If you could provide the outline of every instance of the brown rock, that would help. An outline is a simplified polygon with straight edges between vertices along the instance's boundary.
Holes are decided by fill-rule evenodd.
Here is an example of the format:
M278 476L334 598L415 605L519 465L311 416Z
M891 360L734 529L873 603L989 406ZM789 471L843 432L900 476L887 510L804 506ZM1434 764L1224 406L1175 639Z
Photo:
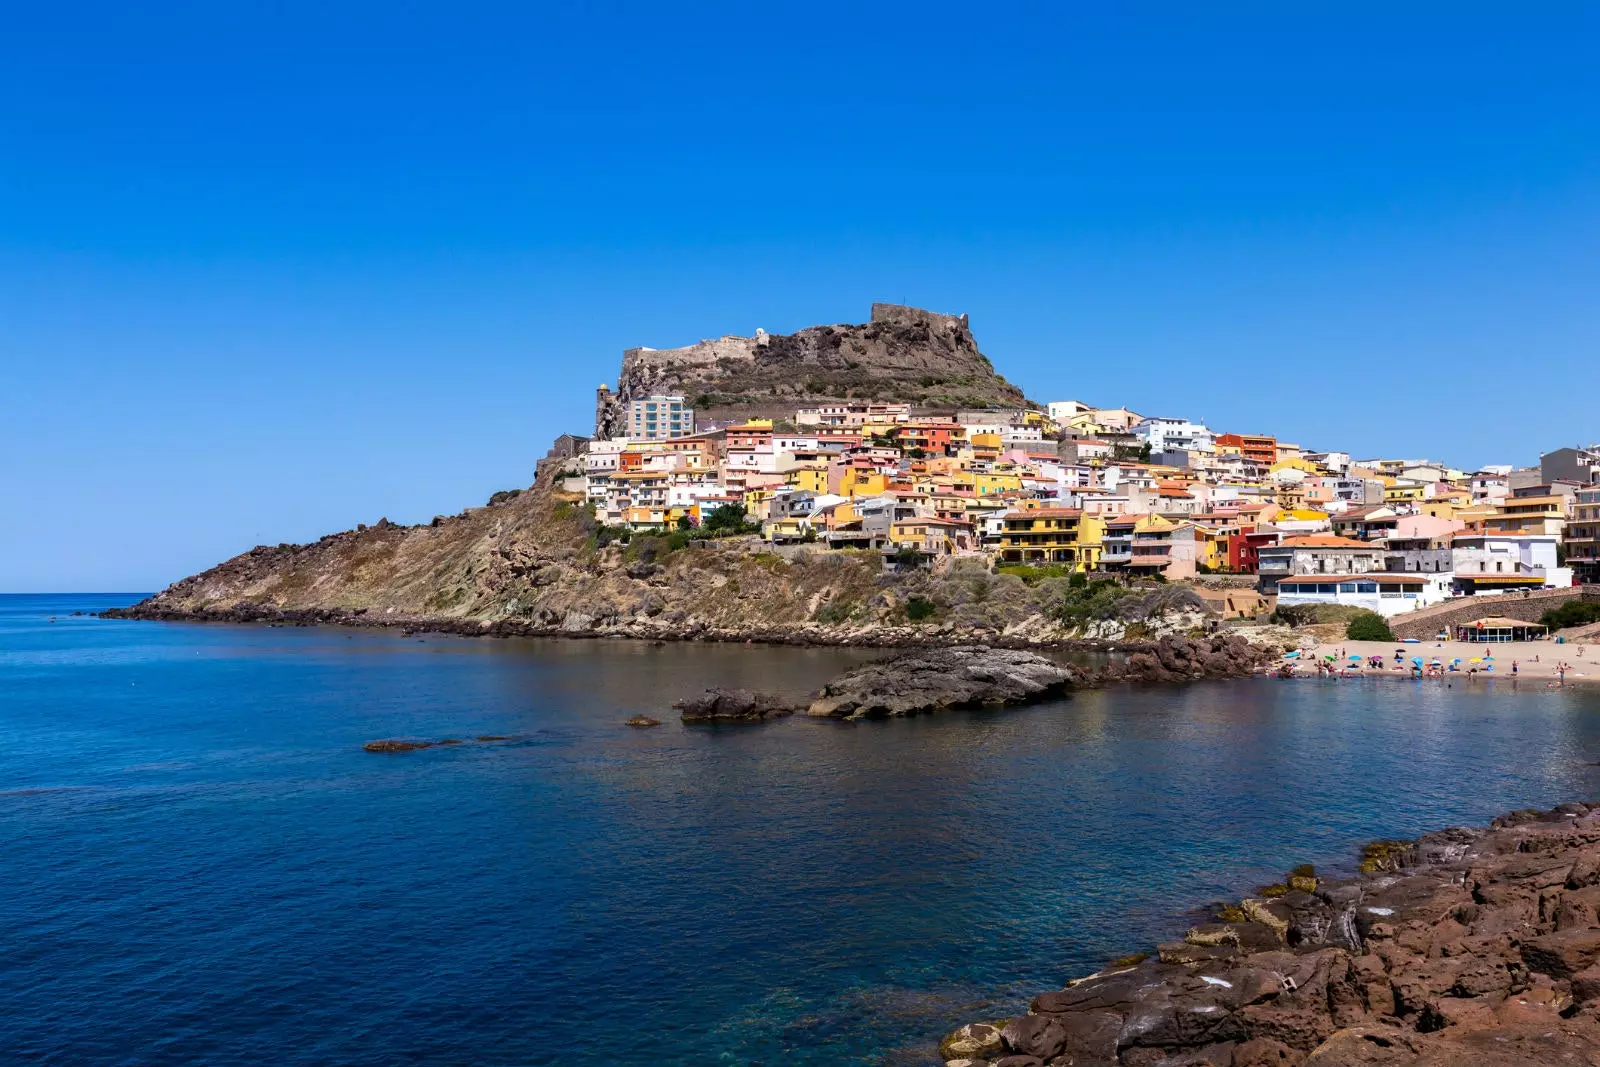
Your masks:
M1305 1061L1306 1053L1289 1047L1271 1038L1256 1038L1239 1044L1233 1054L1232 1067L1297 1067Z
M1572 975L1570 980L1572 997L1576 1003L1583 1004L1600 1000L1600 965L1593 965Z
M1011 1053L1050 1059L1065 1050L1067 1037L1065 1028L1060 1018L1053 1014L1030 1014L1009 1020L1001 1029L1001 1038L1005 1048Z
M1556 978L1568 978L1586 969L1600 957L1600 929L1571 929L1559 931L1529 940L1522 946L1522 958L1529 970L1546 974Z

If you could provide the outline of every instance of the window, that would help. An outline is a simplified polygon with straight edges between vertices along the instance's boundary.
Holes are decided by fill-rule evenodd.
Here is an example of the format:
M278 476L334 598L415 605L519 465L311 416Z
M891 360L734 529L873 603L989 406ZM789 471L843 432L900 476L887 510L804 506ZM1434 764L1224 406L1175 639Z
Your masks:
M1378 592L1378 587L1377 583L1369 581L1355 582L1357 592L1362 593L1373 593Z
M1352 582L1343 582L1338 584L1338 592L1343 593L1356 593L1358 583Z

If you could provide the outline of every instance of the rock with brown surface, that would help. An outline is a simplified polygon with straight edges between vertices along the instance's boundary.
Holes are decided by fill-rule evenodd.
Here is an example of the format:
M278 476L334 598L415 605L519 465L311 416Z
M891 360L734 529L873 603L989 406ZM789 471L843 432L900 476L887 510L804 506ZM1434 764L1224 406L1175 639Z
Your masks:
M1031 1015L1005 1024L1016 1039L1005 1051L1040 1056L1046 1063L1115 1064L1128 1067L1355 1067L1402 1064L1417 1067L1600 1065L1600 805L1568 804L1548 812L1516 811L1483 829L1451 829L1410 842L1382 842L1365 853L1364 875L1333 881L1299 869L1269 893L1221 910L1230 921L1195 925L1184 940L1162 943L1158 957L1090 976L1034 998Z

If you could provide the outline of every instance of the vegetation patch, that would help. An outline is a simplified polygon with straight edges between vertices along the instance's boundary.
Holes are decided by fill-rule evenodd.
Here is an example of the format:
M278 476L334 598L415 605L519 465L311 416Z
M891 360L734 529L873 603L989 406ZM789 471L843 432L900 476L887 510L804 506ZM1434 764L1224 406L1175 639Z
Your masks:
M814 615L814 621L825 624L840 624L848 622L855 615L856 607L855 603L841 599L828 601L819 606Z
M1064 625L1081 629L1093 622L1118 618L1126 600L1135 595L1132 590L1112 579L1085 581L1082 585L1066 583L1059 596L1048 608L1049 615Z
M906 603L906 614L909 621L920 622L934 617L938 611L937 605L932 601L919 596L911 596Z
M1600 621L1600 600L1575 599L1544 612L1539 620L1541 624L1553 630L1586 625Z
M1399 870L1413 846L1413 842L1409 841L1388 839L1371 842L1363 849L1359 870L1364 873L1370 873Z
M1388 623L1382 616L1372 612L1363 612L1350 619L1346 628L1346 639L1354 641L1372 641L1391 642L1396 639Z

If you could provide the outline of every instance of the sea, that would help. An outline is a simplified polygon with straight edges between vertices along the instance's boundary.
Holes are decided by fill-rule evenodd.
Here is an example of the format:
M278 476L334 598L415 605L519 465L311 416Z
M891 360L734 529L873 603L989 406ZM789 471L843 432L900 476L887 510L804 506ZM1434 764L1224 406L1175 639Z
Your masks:
M958 1023L1021 1011L1031 995L1181 932L1206 902L1235 899L1302 862L1348 872L1363 841L1483 821L1504 810L1600 796L1600 690L1384 679L1254 680L1088 692L1037 707L856 724L793 718L752 727L683 727L669 705L710 685L751 685L799 695L878 652L589 640L477 639L360 630L118 621L94 616L137 595L0 596L0 1063L83 1065L558 1065L565 1067L921 1067L937 1063L936 1040ZM376 755L362 744L384 737L463 739L463 744ZM652 730L623 726L637 712L663 720Z

